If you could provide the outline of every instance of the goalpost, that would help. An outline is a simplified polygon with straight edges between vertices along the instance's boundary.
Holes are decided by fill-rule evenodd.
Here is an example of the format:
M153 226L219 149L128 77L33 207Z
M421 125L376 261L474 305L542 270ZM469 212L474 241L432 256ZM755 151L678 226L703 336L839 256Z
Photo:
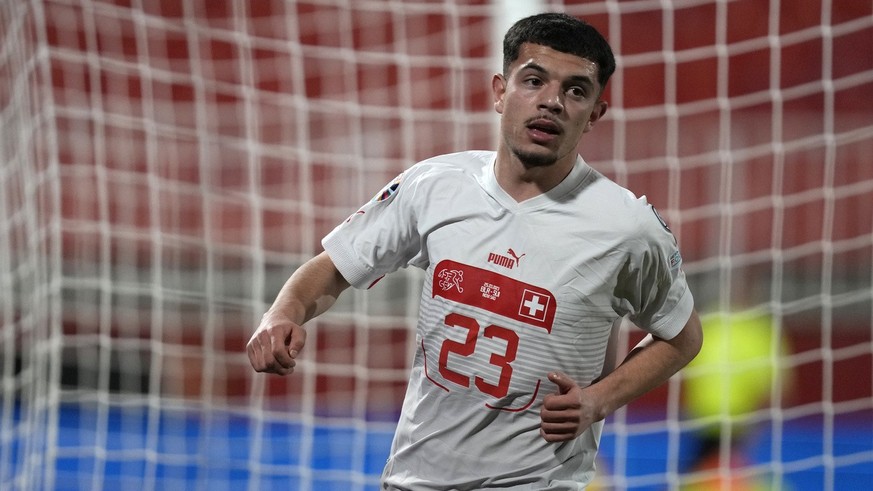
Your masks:
M284 280L302 262L320 251L320 238L401 171L422 158L462 149L493 148L496 135L489 78L499 67L499 35L513 20L540 7L584 17L608 36L619 65L607 91L610 110L579 149L592 166L654 203L680 241L691 287L711 333L721 332L717 319L728 319L723 348L654 391L608 418L600 455L598 489L668 489L707 484L726 490L739 480L753 480L772 489L854 489L873 480L873 115L873 3L849 0L508 1L289 0L156 2L146 0L21 0L0 3L0 488L18 490L227 489L376 490L405 387L422 275L416 271L399 271L368 292L348 291L331 312L313 322L298 372L285 378L254 374L245 355L245 343ZM625 350L641 335L629 326L619 332ZM694 380L714 380L715 393L694 389ZM749 341L764 330L772 342Z

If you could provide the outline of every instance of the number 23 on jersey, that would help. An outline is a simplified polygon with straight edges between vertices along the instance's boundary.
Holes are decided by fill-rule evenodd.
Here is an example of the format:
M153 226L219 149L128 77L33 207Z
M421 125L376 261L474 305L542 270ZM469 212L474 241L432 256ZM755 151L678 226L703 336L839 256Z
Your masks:
M508 395L521 339L515 329L544 329L546 334L551 332L556 309L556 300L548 290L490 271L448 260L439 263L434 270L432 294L454 302L495 314L505 318L507 327L490 323L482 323L473 316L455 312L447 314L444 319L446 328L457 333L453 338L447 337L441 343L436 359L432 358L427 362L436 362L439 374L448 384L468 388L472 386L479 391L498 400ZM449 358L465 358L475 355L487 357L488 363L494 366L499 375L491 381L481 375L465 373L458 369L450 367ZM477 353L477 349L481 349L480 337L500 341L489 346L503 346L485 353ZM539 387L538 381L530 401L522 407L506 408L498 405L486 404L489 408L516 411L523 410L533 402ZM429 375L428 379L445 390L452 390Z

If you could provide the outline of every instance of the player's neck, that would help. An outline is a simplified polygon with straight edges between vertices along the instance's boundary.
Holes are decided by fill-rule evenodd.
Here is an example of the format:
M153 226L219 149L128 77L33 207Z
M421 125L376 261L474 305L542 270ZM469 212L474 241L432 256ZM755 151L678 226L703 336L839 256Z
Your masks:
M518 203L538 196L547 192L559 184L571 171L575 162L575 158L569 159L563 159L550 165L540 166L526 166L516 158L502 158L499 154L494 165L495 178L502 189Z

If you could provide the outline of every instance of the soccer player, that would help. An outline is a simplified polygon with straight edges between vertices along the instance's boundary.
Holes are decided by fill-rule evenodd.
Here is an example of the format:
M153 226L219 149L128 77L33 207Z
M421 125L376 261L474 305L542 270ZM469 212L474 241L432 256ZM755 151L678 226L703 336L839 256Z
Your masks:
M665 381L694 358L702 343L700 324L683 271L676 240L652 206L595 171L576 152L577 144L607 112L603 90L616 65L607 41L591 25L567 15L549 13L521 19L505 34L503 71L492 78L493 103L501 122L497 151L468 151L430 158L409 168L322 240L324 251L292 273L246 346L254 370L290 375L306 340L305 322L327 310L346 287L369 288L384 275L409 265L426 271L417 326L415 357L392 449L382 476L382 490L477 490L481 489L578 490L589 484L605 416ZM606 361L611 329L623 317L650 333L614 371Z

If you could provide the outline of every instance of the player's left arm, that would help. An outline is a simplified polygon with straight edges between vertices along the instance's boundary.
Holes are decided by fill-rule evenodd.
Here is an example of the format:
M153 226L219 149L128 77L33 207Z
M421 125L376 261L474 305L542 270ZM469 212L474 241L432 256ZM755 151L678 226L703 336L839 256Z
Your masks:
M634 348L617 368L595 383L583 388L561 371L550 373L549 378L557 387L555 393L545 396L541 410L541 434L546 441L555 442L570 440L581 434L592 424L603 419L614 411L663 383L687 364L697 355L702 345L703 335L700 320L696 311L692 310L691 314L684 327L677 335L670 339L649 335Z

